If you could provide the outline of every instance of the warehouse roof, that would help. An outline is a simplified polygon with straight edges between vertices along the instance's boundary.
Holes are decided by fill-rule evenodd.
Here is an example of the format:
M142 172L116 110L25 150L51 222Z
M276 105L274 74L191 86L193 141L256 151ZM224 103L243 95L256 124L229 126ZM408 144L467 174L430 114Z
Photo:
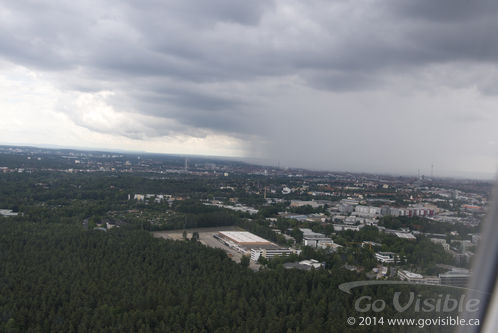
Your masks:
M235 242L243 244L244 243L266 243L270 244L272 243L267 240L262 238L249 232L243 231L221 231L220 234L224 236L229 238Z

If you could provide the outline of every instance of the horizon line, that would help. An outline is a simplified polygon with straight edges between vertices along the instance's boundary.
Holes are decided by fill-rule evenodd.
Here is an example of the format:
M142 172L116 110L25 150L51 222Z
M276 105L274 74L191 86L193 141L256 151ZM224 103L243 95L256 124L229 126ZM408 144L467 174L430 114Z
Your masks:
M127 154L138 154L175 156L215 158L242 162L258 166L284 170L288 169L293 170L301 170L310 172L337 173L349 173L359 175L364 174L382 176L396 177L419 178L417 174L383 171L384 172L361 171L339 170L331 170L319 168L309 168L293 166L274 166L263 163L269 159L257 157L213 155L201 154L193 154L171 153L159 152L139 151L122 149L72 146L68 146L52 144L20 143L6 143L0 142L0 146L27 148L34 148L52 150L71 150L87 152L101 152ZM426 176L425 179L454 179L467 180L495 182L498 175L489 173L476 173L481 175L481 177L472 176L436 176L432 177Z

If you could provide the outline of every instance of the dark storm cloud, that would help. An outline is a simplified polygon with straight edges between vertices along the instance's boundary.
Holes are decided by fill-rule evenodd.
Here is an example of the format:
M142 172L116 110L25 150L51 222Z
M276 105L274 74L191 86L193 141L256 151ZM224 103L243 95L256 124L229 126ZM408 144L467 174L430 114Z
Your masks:
M483 2L482 6L474 1L391 1L388 6L383 2L360 3L351 7L364 7L367 13L358 16L346 8L336 14L346 17L329 17L322 14L331 5L326 2L319 2L303 9L302 18L308 20L319 27L320 31L299 30L299 21L288 20L287 24L296 24L296 32L287 34L286 29L292 30L293 26L280 26L262 25L261 20L266 13L271 20L275 7L269 2L214 1L216 2L152 1L121 3L106 2L100 7L98 2L77 9L61 3L14 2L14 8L5 9L7 19L2 25L0 34L2 55L13 61L52 70L78 66L84 69L96 69L119 76L163 76L192 81L244 80L266 75L274 76L300 73L308 70L348 71L364 70L366 74L378 75L378 71L391 66L409 67L434 62L462 60L494 61L498 55L497 35L492 33L498 28L498 22L494 20L498 5L492 2ZM245 40L243 33L238 38L229 31L241 28L255 29L254 40ZM332 90L340 85L342 80L335 80L333 73L325 80L321 71L316 79L320 82L330 81ZM350 81L343 88L354 86ZM364 85L365 79L361 78L358 83Z
M461 22L475 19L494 18L498 12L498 8L495 1L491 0L481 0L477 1L469 0L446 0L434 1L430 0L408 1L399 1L391 0L386 7L397 14L402 16L407 19L417 19L426 21Z
M198 128L206 128L221 132L238 135L245 134L250 134L250 129L246 124L247 117L250 117L249 109L250 105L246 102L235 97L227 97L217 96L213 93L209 94L189 89L182 89L175 87L164 87L161 91L151 87L150 90L143 91L133 95L134 99L138 101L137 108L157 117L165 117L174 119L187 127Z
M187 110L191 108L198 109L202 109L207 111L226 110L239 108L241 103L231 99L219 97L212 95L173 88L166 89L164 93L160 91L143 97L145 99L149 102L156 104L172 104Z
M17 1L4 7L0 33L2 55L13 61L51 69L78 66L114 71L118 74L137 76L165 75L194 81L244 79L262 75L282 75L298 73L302 69L357 70L375 71L390 66L409 66L442 61L496 59L498 55L495 30L498 26L496 18L498 3L489 1L419 1L363 2L347 5L343 2L312 2L309 6L303 5L302 17L284 22L290 25L274 26L261 23L264 14L274 20L275 6L269 2L261 1L250 2L220 0L206 2L170 1L114 2L96 2L77 7L60 2L35 2ZM244 28L255 29L254 40L245 39L245 35L236 36L230 31ZM301 18L317 25L319 31L308 31L298 27ZM327 16L327 9L335 4L343 8L335 14L342 17ZM365 13L357 14L355 8L348 10L348 6L366 9Z
M376 85L380 86L384 84L381 79L360 70L361 71L312 71L307 74L302 75L312 84L314 88L326 90L332 90L336 92L347 91L356 91L365 89Z
M138 13L145 12L150 15L154 13L160 14L155 18L160 18L161 13L168 12L174 17L178 16L186 18L191 17L195 18L194 24L210 24L214 22L222 21L233 22L248 25L254 25L258 23L262 14L273 6L273 1L257 0L249 2L245 1L222 0L202 1L192 1L150 0L148 1L129 1L128 5L133 11Z

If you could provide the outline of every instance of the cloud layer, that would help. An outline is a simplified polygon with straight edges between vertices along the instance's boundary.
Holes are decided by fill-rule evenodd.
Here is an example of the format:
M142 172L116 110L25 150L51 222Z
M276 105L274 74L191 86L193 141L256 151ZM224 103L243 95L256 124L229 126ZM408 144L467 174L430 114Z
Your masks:
M60 119L94 135L103 135L118 141L123 138L146 150L172 149L153 143L159 141L176 141L175 152L192 151L186 144L193 141L202 142L197 153L223 153L264 158L271 163L337 170L414 173L419 169L428 170L433 162L441 174L464 174L491 173L495 172L498 136L495 132L498 73L497 4L493 1L445 0L391 1L321 1L264 0L246 1L220 0L205 2L183 1L96 1L72 2L54 1L14 1L0 4L0 72L6 82L15 82L15 67L37 76L36 80L23 77L33 85L51 87L44 100L54 101L49 108ZM11 134L41 141L20 128ZM15 101L5 102L4 109L16 109Z

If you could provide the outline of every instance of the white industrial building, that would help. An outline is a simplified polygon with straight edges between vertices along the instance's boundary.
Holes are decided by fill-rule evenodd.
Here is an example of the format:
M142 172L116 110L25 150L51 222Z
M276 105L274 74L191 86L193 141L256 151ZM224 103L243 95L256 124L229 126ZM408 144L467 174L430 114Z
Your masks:
M423 275L415 273L405 270L398 270L397 274L398 276L401 280L405 280L410 282L414 282L419 281L423 279Z
M5 217L12 216L16 216L19 214L16 212L11 211L13 210L7 209L0 209L0 216L7 216Z
M355 211L358 215L363 216L370 216L372 217L381 215L381 208L379 207L369 206L365 206L359 205L355 207Z
M397 274L400 279L406 281L414 283L425 284L435 285L440 284L440 278L439 278L435 276L428 276L424 277L423 275L415 273L405 270L398 270Z
M226 245L244 254L250 254L251 260L256 261L258 260L260 256L269 259L275 256L282 255L288 255L294 252L288 248L282 248L275 244L265 239L246 231L221 231L213 236L218 239Z
M416 238L412 233L406 232L396 232L394 233L397 237L409 240L416 240Z
M375 253L376 260L382 263L395 263L395 261L399 261L399 256L396 254L392 252L379 252Z
M276 245L271 242L258 236L246 231L221 231L214 237L221 239L230 246L231 245L242 248L246 248L246 251L251 248L261 246L267 246Z
M337 224L333 224L334 231L345 231L347 230L358 231L365 225L355 225Z
M311 201L293 200L291 200L290 207L296 207L311 206L312 208L316 208L324 206L324 204L313 200Z
M290 254L294 253L291 249L285 248L254 248L250 250L251 256L251 260L256 261L261 257L268 259L270 259L276 256L290 255Z

